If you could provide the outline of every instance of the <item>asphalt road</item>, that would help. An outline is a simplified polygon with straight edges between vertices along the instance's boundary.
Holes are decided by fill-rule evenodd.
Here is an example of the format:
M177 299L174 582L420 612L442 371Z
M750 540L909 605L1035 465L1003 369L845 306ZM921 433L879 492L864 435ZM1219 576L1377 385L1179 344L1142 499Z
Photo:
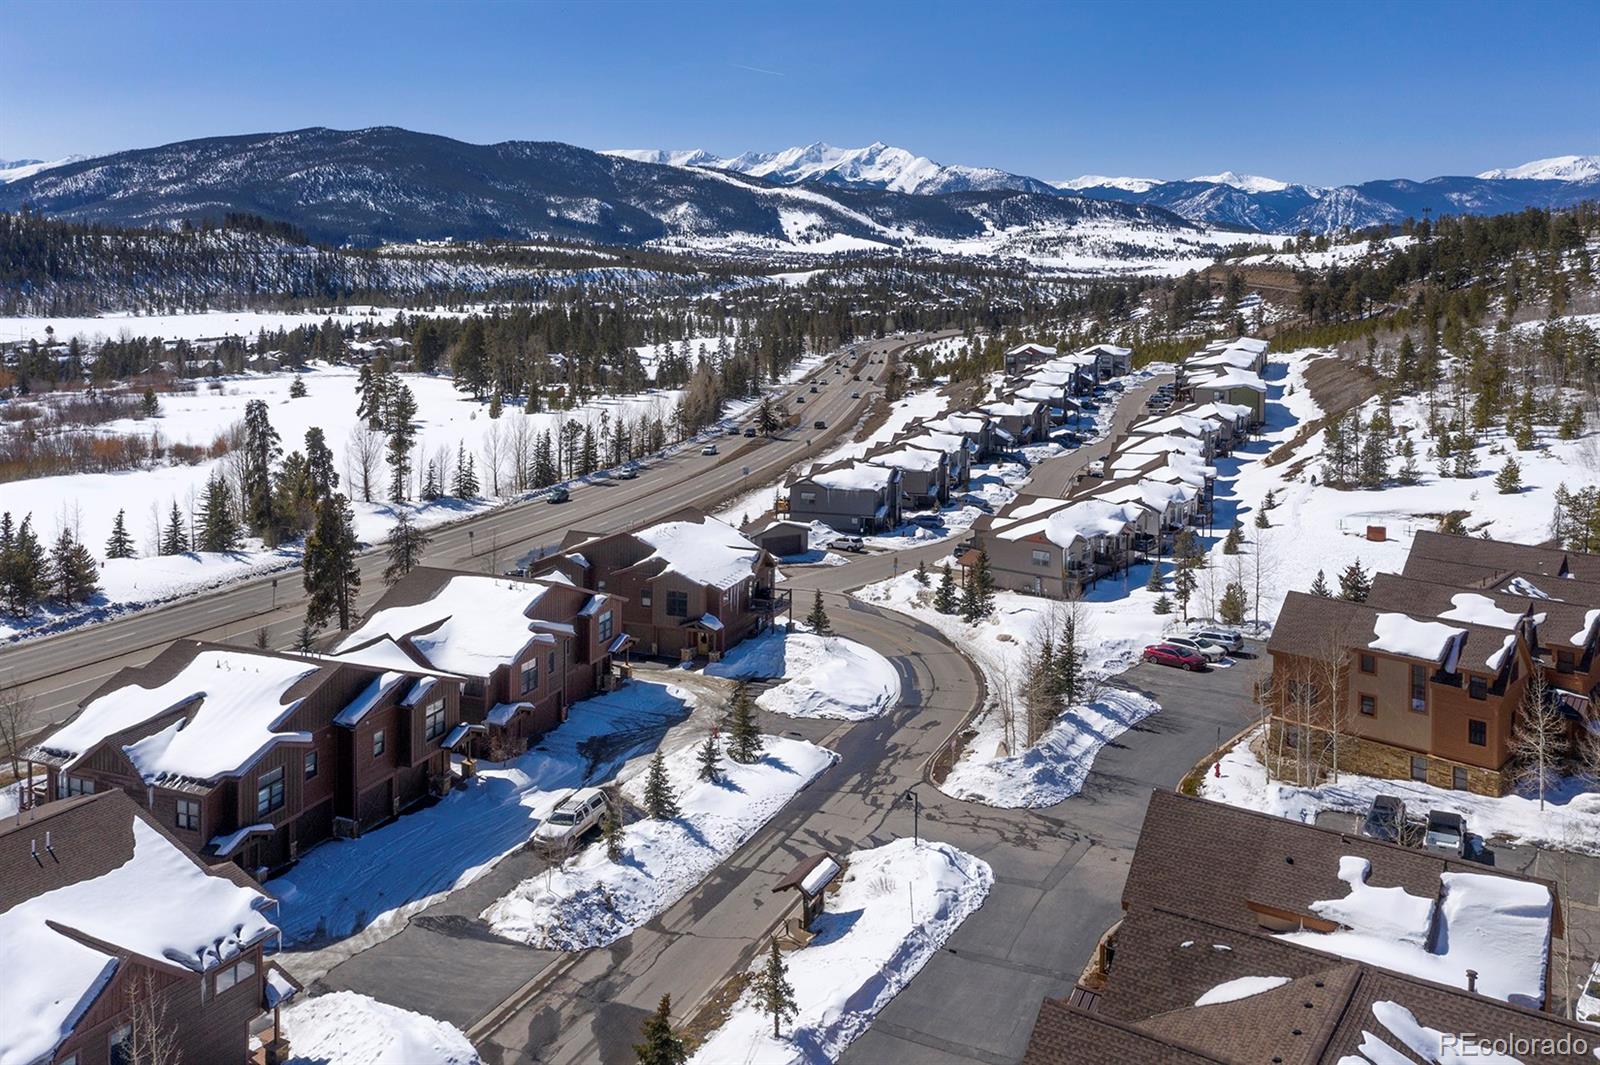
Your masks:
M711 507L780 477L797 461L826 452L828 443L851 432L882 385L852 381L853 358L841 354L784 393L785 398L802 394L808 402L791 408L799 413L800 425L773 439L718 438L718 456L702 456L696 444L667 458L651 460L635 480L594 479L573 485L569 504L552 505L538 499L505 507L435 530L424 560L427 564L500 572L528 552L556 546L569 527L608 531L629 527L687 506ZM301 625L305 605L298 569L231 584L218 590L87 626L60 635L9 645L0 651L0 687L20 686L31 701L29 726L38 731L67 719L85 697L119 669L146 662L168 643L182 637L249 644L264 627L271 647L289 647ZM382 594L382 548L367 552L361 559L362 585L356 609L367 610ZM858 349L867 357L944 334L928 334L863 342ZM832 363L842 358L846 372L833 374ZM810 427L817 418L828 424L822 432Z

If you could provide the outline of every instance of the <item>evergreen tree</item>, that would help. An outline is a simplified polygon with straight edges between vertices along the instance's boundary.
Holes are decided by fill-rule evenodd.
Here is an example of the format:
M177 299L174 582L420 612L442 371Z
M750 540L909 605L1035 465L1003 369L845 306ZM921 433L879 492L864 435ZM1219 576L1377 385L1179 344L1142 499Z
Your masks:
M315 641L316 629L307 622L303 622L296 635L293 649L297 652L303 654L311 654L315 649Z
M1145 586L1148 591L1159 593L1163 591L1164 587L1159 562L1151 565L1150 575Z
M319 501L333 494L339 488L340 480L333 453L327 444L323 428L313 426L305 433L305 475L310 498L314 501Z
M1365 602L1372 590L1370 577L1361 564L1359 559L1355 559L1340 575L1340 598L1356 602Z
M503 403L500 391L495 391L491 396L488 409L488 417L493 420L500 418L503 410Z
M952 570L947 562L942 568L941 577L936 589L933 600L933 606L937 612L947 615L955 614L959 606L957 589Z
M918 564L913 576L919 585L925 588L929 585L930 580L924 560L919 559Z
M716 732L714 731L709 734L699 750L698 760L699 768L699 779L708 782L715 782L720 777L720 755Z
M156 393L153 387L147 386L142 394L141 403L141 412L144 417L149 418L157 417L161 412L160 404Z
M1245 618L1248 600L1246 590L1241 582L1233 581L1227 584L1218 606L1219 616L1224 623L1232 625L1242 624Z
M1410 438L1406 437L1401 442L1398 449L1398 453L1403 462L1398 473L1398 478L1401 484L1408 486L1416 484L1420 479L1420 471L1416 462L1415 445Z
M1244 539L1241 524L1235 521L1223 545L1223 553L1227 555L1237 555ZM1258 510L1258 517L1264 515L1264 511Z
M1453 476L1457 478L1471 478L1477 475L1478 469L1478 460L1470 439L1460 442L1454 456L1453 471Z
M211 477L207 484L206 494L201 506L199 536L199 549L208 552L228 552L236 549L239 542L240 532L234 512L232 494L226 480L219 474Z
M307 394L307 388L305 383L303 377L297 374L292 380L288 392L289 398L304 398Z
M533 467L530 478L531 487L538 489L550 487L559 482L560 475L550 431L546 430L540 433L534 449Z
M69 528L63 528L58 536L51 559L51 584L54 597L64 604L71 605L86 602L99 590L97 579L100 567L91 552L76 539Z
M126 559L135 557L133 541L126 528L124 510L119 508L106 548L106 559Z
M830 621L824 606L821 589L817 589L814 593L814 601L811 609L806 618L806 623L813 632L820 636L827 636L832 634Z
M169 556L187 553L191 549L184 520L178 504L174 501L171 508L168 522L163 532L160 553L165 556Z
M1375 416L1363 442L1360 454L1358 479L1361 486L1369 489L1380 487L1387 476L1387 467L1389 459L1388 435L1378 427L1378 420Z
M361 578L357 557L359 545L354 528L354 516L343 494L336 494L320 502L314 526L306 539L302 561L304 590L307 594L306 623L319 627L336 617L340 631L350 628Z
M1055 693L1070 706L1076 704L1083 689L1086 677L1084 665L1087 652L1080 646L1076 631L1076 622L1069 616L1064 624L1054 651L1053 666L1055 681Z
M763 396L757 408L755 415L755 426L760 433L766 436L771 436L781 428L783 423L781 416L770 396Z
M1265 529L1270 528L1270 523L1267 516L1268 512L1267 507L1257 508L1253 522L1255 528L1260 529Z
M1516 494L1521 490L1520 467L1514 457L1508 456L1505 464L1496 476L1494 484L1500 494Z
M728 754L732 760L741 764L751 764L757 761L762 749L762 740L755 720L754 705L745 683L741 682L736 685L729 708L728 725Z
M599 458L598 443L593 424L584 424L579 452L578 472L580 476L589 476L596 472L599 467Z
M1155 614L1163 616L1170 614L1173 609L1171 599L1164 593L1158 597L1152 609Z
M757 1002L762 1011L772 1017L774 1038L781 1037L781 1023L797 1015L798 1007L793 989L787 979L787 967L782 958L776 938L772 938L767 963L754 982L754 990Z
M423 483L420 493L420 499L426 502L432 502L437 500L441 494L436 463L430 459L425 466Z
M602 834L606 847L608 859L614 863L620 862L623 856L624 833L621 818L612 802L608 801L601 823Z
M673 1032L671 1025L671 995L663 995L656 1009L645 1022L642 1032L642 1042L633 1046L639 1065L684 1065L688 1060L688 1051L682 1039Z
M0 586L9 607L17 615L26 616L45 595L50 576L47 555L32 527L31 515L26 515L13 534L10 515L8 511L0 523Z
M1327 582L1324 571L1320 567L1310 588L1311 593L1324 598L1332 598L1332 592Z
M994 584L986 550L980 550L974 563L968 568L960 608L962 619L970 624L990 616L993 611L993 592Z
M1195 575L1193 565L1186 562L1180 562L1174 572L1174 596L1181 610L1184 621L1188 621L1188 606L1197 587L1197 579Z
M480 492L480 485L476 475L474 457L465 451L464 442L458 442L458 452L454 482L452 486L452 496L461 499L476 499Z
M409 513L403 510L398 515L386 538L387 562L382 578L385 584L391 585L421 564L422 555L431 539L427 531L413 523Z
M459 390L470 393L475 400L482 400L489 381L487 347L483 322L479 316L474 315L468 319L459 343L452 357L451 365L455 387Z
M246 526L252 534L260 536L271 546L275 546L281 531L280 520L275 510L272 475L274 463L281 454L278 432L271 425L266 401L257 399L246 403L244 419L244 442L241 452L240 480L241 504Z
M386 447L386 460L391 472L389 498L392 503L406 502L412 466L412 451L417 431L416 419L417 407L413 394L407 386L401 385L391 398L388 408L385 429L388 437Z
M672 819L679 815L679 810L674 792L667 775L664 754L658 750L651 761L647 777L644 799L647 810L652 819L661 820Z

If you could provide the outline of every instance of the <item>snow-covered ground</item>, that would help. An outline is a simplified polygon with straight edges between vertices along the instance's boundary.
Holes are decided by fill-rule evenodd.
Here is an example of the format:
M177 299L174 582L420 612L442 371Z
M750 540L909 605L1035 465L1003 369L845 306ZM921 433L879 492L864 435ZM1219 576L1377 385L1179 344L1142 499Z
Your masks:
M292 1004L283 1010L281 1020L291 1048L286 1065L481 1065L481 1058L463 1032L451 1024L349 991L336 991Z
M759 695L755 702L764 709L794 717L816 717L858 720L876 716L893 704L900 691L898 675L892 664L874 649L839 636L822 637L806 631L787 631L776 628L741 642L719 662L704 667L708 675L739 680L779 680L783 681Z
M761 758L748 766L724 757L717 781L699 780L698 745L686 745L666 754L665 765L681 814L666 820L641 819L623 828L622 859L613 863L603 842L592 843L562 865L527 879L481 914L494 933L544 949L575 950L606 945L626 935L672 905L739 847L838 757L833 752L806 741L764 735ZM643 807L646 774L640 772L621 787L626 799Z
M569 719L524 756L500 765L479 764L478 775L431 807L411 813L358 839L332 841L307 852L291 871L268 882L267 888L281 900L278 922L290 947L309 946L359 935L357 945L380 941L398 932L412 913L480 877L502 858L527 842L539 822L574 788L601 783L615 776L629 759L652 749L668 727L690 715L693 697L684 689L637 679L621 689L573 705ZM317 968L290 963L297 975Z
M691 1060L696 1065L815 1065L835 1061L970 915L985 901L994 881L988 864L945 843L900 841L852 854L837 893L827 896L826 910L811 927L816 936L807 946L784 957L799 1013L774 1039L770 1016L763 1013L749 990L738 1000L725 1023L708 1037ZM753 967L758 974L768 958L763 951Z
M292 330L304 326L321 325L330 319L338 326L386 325L402 312L400 308L346 304L342 312L325 309L296 312L256 311L219 311L147 315L117 312L91 316L20 316L0 317L0 341L48 340L64 343L75 337L87 343L136 337L159 337L167 340L217 338L229 336L251 338L262 331ZM450 316L450 312L435 309L428 314Z

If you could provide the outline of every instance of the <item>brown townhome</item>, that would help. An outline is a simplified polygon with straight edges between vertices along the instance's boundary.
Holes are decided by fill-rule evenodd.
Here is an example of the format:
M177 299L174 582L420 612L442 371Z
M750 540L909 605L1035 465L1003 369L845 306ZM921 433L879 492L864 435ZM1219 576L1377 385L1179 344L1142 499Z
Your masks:
M206 867L155 816L116 789L32 807L0 821L0 953L10 970L0 1000L0 1062L84 1065L156 1060L136 1053L154 1028L171 1046L161 1061L227 1065L247 1062L253 1024L296 986L262 958L263 944L278 934L267 915L273 901L234 864Z
M296 860L305 849L336 835L354 835L394 817L405 808L448 786L449 768L445 742L459 720L458 679L403 663L367 664L180 640L172 644L146 666L122 669L86 699L74 717L26 752L31 771L45 771L39 798L59 800L117 790L128 794L168 832L208 860L231 860L261 876Z
M774 556L725 523L690 508L663 521L633 531L607 534L570 530L559 553L537 563L537 571L593 593L622 597L618 635L630 636L642 653L684 659L700 656L719 656L743 639L770 626L777 616L789 610L789 593L775 591L776 563Z
M622 601L614 594L581 587L580 582L560 575L547 579L492 576L419 566L391 587L373 608L360 628L346 637L332 657L341 661L384 663L403 661L460 678L462 730L445 737L447 747L486 752L495 759L514 756L566 719L571 705L612 684L612 657L632 645L621 626Z

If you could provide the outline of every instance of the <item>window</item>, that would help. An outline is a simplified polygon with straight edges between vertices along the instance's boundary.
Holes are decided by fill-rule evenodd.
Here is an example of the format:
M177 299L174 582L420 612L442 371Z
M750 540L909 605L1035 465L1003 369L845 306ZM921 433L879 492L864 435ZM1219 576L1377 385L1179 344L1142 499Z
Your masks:
M198 831L200 824L200 805L197 801L189 800L178 800L176 810L176 827L183 830L192 831Z
M123 1024L112 1030L108 1037L108 1054L111 1065L131 1065L133 1058L131 1045L133 1033L131 1024Z
M600 615L598 622L598 637L600 641L605 642L610 641L613 635L613 614L609 611Z
M815 504L817 496L815 492L801 492L799 495L800 501L803 505L810 506Z
M557 653L553 650L549 652L547 661L548 665L549 675L553 677L556 673Z
M1478 746L1487 746L1487 725L1486 721L1473 719L1469 719L1468 726L1468 740L1471 745Z
M60 1059L57 1065L79 1065L80 1060L77 1053L73 1053L64 1058Z
M445 703L441 700L427 706L424 711L424 731L426 740L431 741L438 738L444 734L446 725L445 708Z
M1031 551L1031 560L1033 565L1038 566L1049 566L1052 558L1051 553L1047 550L1036 549Z
M314 750L306 752L304 759L304 779L309 780L314 779L318 772L318 752Z
M67 775L63 775L57 782L58 797L65 798L81 795L91 794L95 792L95 781L86 778Z
M1411 779L1420 782L1426 782L1428 778L1428 759L1423 756L1411 756Z
M1361 654L1359 657L1359 668L1362 673L1371 674L1376 673L1376 660L1374 655L1368 654Z
M648 608L652 606L653 600L652 593L648 590L643 590L640 596L640 602L642 606Z
M380 729L374 732L372 742L372 753L374 758L380 757L384 754L386 747L386 740L384 730Z
M1359 700L1359 709L1361 714L1367 716L1375 716L1375 697L1368 694L1361 694Z
M537 688L539 683L539 664L535 658L523 664L520 675L521 692L530 692Z
M1468 772L1466 768L1462 767L1454 767L1452 773L1452 788L1455 790L1469 790L1469 785Z
M1474 699L1479 700L1486 700L1488 684L1484 678L1473 676L1469 676L1468 687L1469 696Z
M256 816L263 816L283 807L285 800L284 770L280 766L258 777L256 808Z
M217 971L215 978L215 993L220 994L248 980L255 975L256 970L253 961L242 959L232 965Z
M1421 665L1411 665L1410 670L1411 707L1414 711L1425 712L1426 708L1426 670Z
M667 591L666 596L666 614L670 617L686 618L688 614L688 597L686 592L678 591Z

